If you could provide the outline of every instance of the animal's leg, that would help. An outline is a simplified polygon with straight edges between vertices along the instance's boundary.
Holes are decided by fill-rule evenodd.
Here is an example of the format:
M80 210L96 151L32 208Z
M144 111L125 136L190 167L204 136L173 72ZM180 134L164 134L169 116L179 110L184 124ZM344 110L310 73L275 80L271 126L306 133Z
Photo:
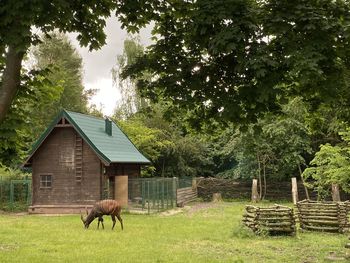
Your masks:
M118 219L121 224L121 228L123 231L123 221L120 215L118 214L116 215Z
M99 217L98 220L98 228L99 230L99 225L101 221L102 229L104 229L104 225L103 220L104 222L103 217Z
M111 215L112 221L113 221L112 230L113 230L116 223L116 220L114 215Z
M102 229L104 229L104 221L102 215L101 217L100 220L101 218Z

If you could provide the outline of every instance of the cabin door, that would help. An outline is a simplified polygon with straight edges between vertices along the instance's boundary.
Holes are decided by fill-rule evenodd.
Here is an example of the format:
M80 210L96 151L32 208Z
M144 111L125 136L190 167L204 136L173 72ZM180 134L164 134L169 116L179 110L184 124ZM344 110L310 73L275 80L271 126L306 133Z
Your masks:
M114 199L119 201L123 207L128 205L128 176L126 175L118 175L120 176L115 176L115 184L114 195Z

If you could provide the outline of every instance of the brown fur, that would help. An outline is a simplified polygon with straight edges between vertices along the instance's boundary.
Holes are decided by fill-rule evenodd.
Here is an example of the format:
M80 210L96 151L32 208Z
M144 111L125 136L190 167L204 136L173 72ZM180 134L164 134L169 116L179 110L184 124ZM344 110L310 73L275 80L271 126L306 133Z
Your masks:
M92 221L96 218L98 218L98 229L99 227L100 221L102 224L103 229L104 227L103 220L103 216L106 215L111 215L111 216L113 223L112 229L115 229L114 228L116 221L115 216L120 221L122 230L123 230L123 221L120 215L121 213L121 206L119 202L115 200L107 199L108 200L103 200L98 202L94 205L92 209L85 219L84 219L82 215L81 216L81 220L83 221L85 228L88 228Z

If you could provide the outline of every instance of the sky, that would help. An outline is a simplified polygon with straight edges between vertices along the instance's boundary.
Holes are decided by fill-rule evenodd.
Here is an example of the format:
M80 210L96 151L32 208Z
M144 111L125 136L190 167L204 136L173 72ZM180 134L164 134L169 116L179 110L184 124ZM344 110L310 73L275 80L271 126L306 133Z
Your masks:
M98 108L102 108L103 115L111 116L113 113L118 101L120 98L120 93L117 87L113 86L112 79L111 70L116 63L117 54L122 54L123 50L123 43L127 36L126 30L121 29L121 23L114 17L108 19L106 25L105 32L107 36L106 41L106 45L99 50L90 52L87 48L80 47L76 37L77 34L72 33L68 35L73 44L82 57L84 70L83 83L86 89L98 89L96 95L92 97L90 103L95 104ZM140 40L143 45L146 46L151 44L151 27L140 30Z

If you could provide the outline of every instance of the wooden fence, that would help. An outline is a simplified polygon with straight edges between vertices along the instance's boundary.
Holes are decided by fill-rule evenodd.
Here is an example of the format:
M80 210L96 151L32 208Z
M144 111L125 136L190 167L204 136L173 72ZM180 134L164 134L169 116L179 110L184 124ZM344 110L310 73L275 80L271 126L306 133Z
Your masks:
M267 232L270 234L287 234L294 235L296 230L295 218L294 217L293 209L289 208L289 207L277 205L268 207L260 207L248 205L246 207L246 211L243 217L243 223L257 233Z
M241 181L229 179L209 178L197 178L198 197L203 199L205 201L211 201L212 199L213 193L221 193L222 198L227 200L232 199L251 199L252 181ZM267 181L267 189L265 199L270 200L285 200L292 201L292 188L291 181L285 182L277 182ZM302 183L298 180L298 192L299 200L306 199L305 191ZM316 200L318 195L314 192L310 191L309 194L311 199ZM341 200L349 200L349 195L341 192Z
M177 206L182 206L185 204L196 200L197 196L197 189L198 188L190 186L192 187L178 188L177 191Z
M312 201L304 200L297 203L299 221L301 229L317 231L338 232L342 233L349 228L348 216L349 208L349 202L318 202Z

